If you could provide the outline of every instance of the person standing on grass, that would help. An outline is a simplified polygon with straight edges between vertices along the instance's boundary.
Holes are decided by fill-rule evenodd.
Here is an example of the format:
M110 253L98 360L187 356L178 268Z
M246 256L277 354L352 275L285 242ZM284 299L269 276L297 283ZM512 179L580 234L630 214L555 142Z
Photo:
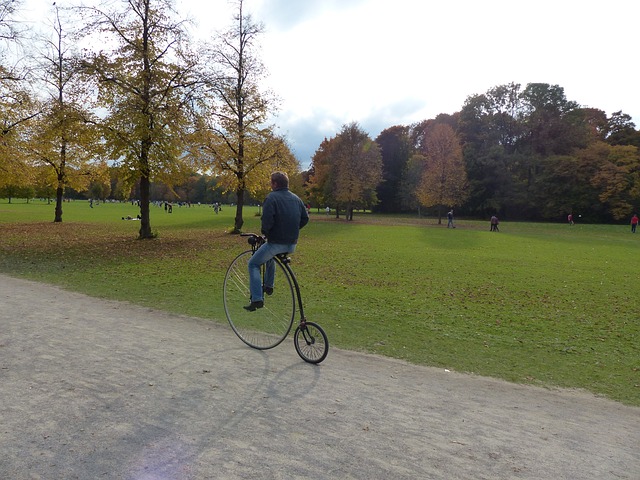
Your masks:
M307 208L300 198L289 190L289 180L287 174L283 172L274 172L271 176L271 186L272 192L267 195L263 207L261 221L261 233L266 236L267 240L253 255L248 263L251 299L249 305L242 307L249 311L254 311L264 306L264 292L268 295L273 293L275 274L275 262L272 258L281 253L294 253L299 235L299 231L308 223L309 219ZM262 283L260 267L266 263L264 286Z
M636 232L636 228L638 224L639 219L637 215L635 213L631 219L631 232L634 233Z
M490 231L494 231L498 232L499 230L498 226L499 224L498 216L494 215L491 217L490 223L491 227L490 226Z
M453 218L453 209L452 209L447 213L448 223L447 228L455 228Z

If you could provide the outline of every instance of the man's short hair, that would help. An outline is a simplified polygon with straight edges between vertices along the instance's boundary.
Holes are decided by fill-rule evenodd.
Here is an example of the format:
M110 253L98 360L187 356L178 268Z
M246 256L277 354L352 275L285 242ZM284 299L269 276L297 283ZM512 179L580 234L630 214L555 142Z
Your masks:
M289 184L289 179L286 173L284 172L276 171L278 172L273 172L271 176L271 181L275 184L277 188L288 188Z

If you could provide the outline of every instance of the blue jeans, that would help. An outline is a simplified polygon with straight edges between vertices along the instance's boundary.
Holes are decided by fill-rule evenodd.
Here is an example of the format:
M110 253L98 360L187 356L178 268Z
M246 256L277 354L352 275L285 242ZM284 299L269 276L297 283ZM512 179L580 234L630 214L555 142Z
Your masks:
M275 278L275 262L273 259L277 254L284 253L294 253L297 244L276 244L267 242L261 246L252 256L248 263L251 299L252 302L263 301L263 287L260 268L262 264L266 264L265 271L264 285L268 287L273 287Z

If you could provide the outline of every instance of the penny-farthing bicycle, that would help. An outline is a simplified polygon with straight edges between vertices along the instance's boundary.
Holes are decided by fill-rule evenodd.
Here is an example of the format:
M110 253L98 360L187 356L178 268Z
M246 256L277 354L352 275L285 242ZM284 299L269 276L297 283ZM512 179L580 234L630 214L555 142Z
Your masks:
M276 272L273 289L265 289L264 307L253 311L248 311L242 308L250 302L248 263L251 257L264 242L264 237L254 234L241 234L247 237L251 249L239 254L232 262L226 272L223 288L225 312L230 325L235 333L244 343L253 348L264 350L272 348L283 342L291 330L294 321L297 305L300 320L294 334L294 346L300 357L307 362L317 364L323 361L328 354L329 344L327 336L323 329L315 323L306 321L299 285L290 264L290 259L286 253L277 255L274 259ZM262 274L264 279L265 265L262 265Z

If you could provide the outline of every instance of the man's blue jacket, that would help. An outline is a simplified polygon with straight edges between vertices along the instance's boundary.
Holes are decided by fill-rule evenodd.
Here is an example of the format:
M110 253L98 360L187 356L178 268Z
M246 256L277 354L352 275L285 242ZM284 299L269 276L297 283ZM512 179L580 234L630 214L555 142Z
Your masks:
M296 244L299 236L299 230L305 226L309 220L307 209L301 199L287 188L281 188L271 192L266 198L263 207L261 232L266 236L269 243L282 244Z

